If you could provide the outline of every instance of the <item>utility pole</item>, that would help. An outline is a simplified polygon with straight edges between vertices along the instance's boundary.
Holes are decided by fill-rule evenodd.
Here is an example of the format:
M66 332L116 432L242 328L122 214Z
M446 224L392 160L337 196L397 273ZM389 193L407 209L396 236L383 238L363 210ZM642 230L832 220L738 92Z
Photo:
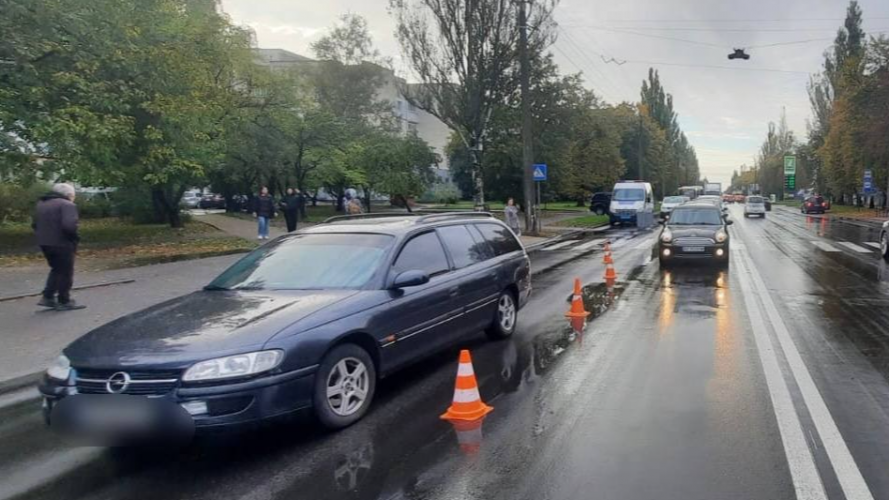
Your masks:
M518 23L520 30L519 46L520 66L520 85L522 105L522 146L523 186L525 205L525 230L530 234L535 236L538 232L538 225L535 221L540 217L535 218L534 213L539 210L534 194L533 165L534 160L533 153L533 145L530 88L530 64L528 50L528 32L526 6L527 0L518 0L519 7L518 14Z
M642 153L643 118L642 113L642 108L640 105L639 112L639 125L637 147L638 170L639 172L639 180L644 180L644 167Z

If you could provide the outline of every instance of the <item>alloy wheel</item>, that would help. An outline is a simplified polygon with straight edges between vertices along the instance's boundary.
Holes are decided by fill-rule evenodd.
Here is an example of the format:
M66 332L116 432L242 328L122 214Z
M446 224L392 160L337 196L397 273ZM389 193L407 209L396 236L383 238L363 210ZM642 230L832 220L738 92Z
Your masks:
M498 319L501 329L505 332L511 332L515 324L516 318L516 309L514 301L511 295L505 292L501 297L498 303Z
M329 373L327 381L327 398L329 406L334 413L341 416L348 416L354 414L362 408L367 398L370 381L367 368L361 360L353 357L347 357L339 361Z

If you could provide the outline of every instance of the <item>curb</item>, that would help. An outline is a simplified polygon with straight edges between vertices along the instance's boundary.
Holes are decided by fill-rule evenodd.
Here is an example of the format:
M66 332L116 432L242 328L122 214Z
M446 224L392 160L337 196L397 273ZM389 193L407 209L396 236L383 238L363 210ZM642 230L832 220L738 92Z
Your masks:
M72 290L80 290L117 285L133 283L137 280L134 279L121 279L123 280L118 280L84 285L72 287ZM0 296L0 302L16 300L24 298L40 296L43 292L33 292L10 296Z
M38 372L29 374L2 381L0 381L0 395L11 393L26 388L34 386L39 382L43 374L43 370Z

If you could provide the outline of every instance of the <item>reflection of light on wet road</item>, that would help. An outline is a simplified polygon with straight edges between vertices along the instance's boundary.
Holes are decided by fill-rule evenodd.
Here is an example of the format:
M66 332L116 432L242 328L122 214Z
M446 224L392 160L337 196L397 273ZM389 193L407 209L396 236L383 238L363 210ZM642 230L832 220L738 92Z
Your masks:
M658 329L659 335L663 336L673 325L675 317L676 297L674 288L671 286L672 278L672 271L663 271L663 285L660 296L661 301L658 319Z
M726 387L737 375L739 361L742 357L739 352L740 347L736 334L737 330L731 319L734 307L731 290L726 284L728 280L725 271L721 271L717 280L718 287L714 289L715 314L714 375L708 385L708 392L711 398L719 400L721 405L728 405L732 407L740 407L743 400L737 398L730 400L724 396L730 392Z

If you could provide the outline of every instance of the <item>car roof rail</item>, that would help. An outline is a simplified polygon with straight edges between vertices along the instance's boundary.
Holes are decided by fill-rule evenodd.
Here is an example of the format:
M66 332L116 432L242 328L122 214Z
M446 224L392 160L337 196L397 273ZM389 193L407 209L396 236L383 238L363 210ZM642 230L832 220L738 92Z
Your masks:
M353 214L342 215L329 217L323 221L324 224L334 222L359 219L372 218L402 217L411 216L416 217L418 214L407 212L385 212L383 213L375 213Z
M420 223L428 222L437 219L460 218L482 217L485 218L495 218L492 213L484 211L465 211L461 212L453 212L435 213L421 216L416 222Z

